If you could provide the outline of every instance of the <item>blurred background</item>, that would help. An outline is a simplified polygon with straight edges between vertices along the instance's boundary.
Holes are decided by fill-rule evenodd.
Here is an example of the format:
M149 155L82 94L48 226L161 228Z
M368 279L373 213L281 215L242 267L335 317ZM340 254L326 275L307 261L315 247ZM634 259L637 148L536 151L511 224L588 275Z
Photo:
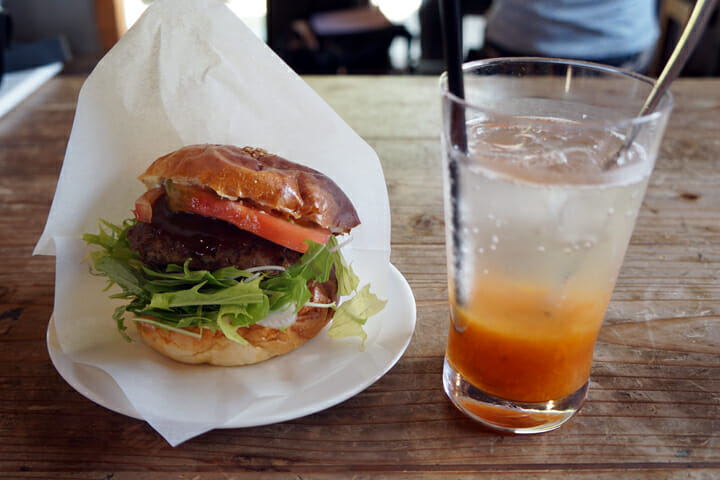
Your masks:
M437 0L224 0L229 8L294 69L301 74L376 74L437 75L442 69L442 44ZM62 62L64 73L88 73L101 57L139 18L153 0L0 0L4 62L6 71L22 70L57 61ZM668 56L693 6L693 0L647 0L653 3L658 29L652 48L652 56L643 70L653 76ZM487 20L493 9L493 0L462 0L462 33L466 58L471 59L487 55L486 34ZM699 46L682 74L686 76L720 76L720 21L716 12Z

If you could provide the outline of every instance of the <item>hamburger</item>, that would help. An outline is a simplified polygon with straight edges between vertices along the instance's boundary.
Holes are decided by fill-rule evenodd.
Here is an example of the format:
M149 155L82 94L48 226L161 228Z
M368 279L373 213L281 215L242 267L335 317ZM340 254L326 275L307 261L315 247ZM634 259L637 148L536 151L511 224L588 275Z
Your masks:
M359 280L338 247L360 220L349 197L325 174L257 148L222 145L190 145L156 159L139 178L148 189L135 201L134 216L117 225L101 220L99 233L83 235L87 244L97 247L90 253L91 273L105 277L119 292L111 296L125 301L113 314L120 333L128 340L126 321L130 317L143 341L157 352L184 363L232 366L253 364L295 350L314 337L332 321L328 334L333 337L357 336L366 339L363 326L368 317L380 311L384 305L366 286L358 290ZM349 299L337 305L340 298Z

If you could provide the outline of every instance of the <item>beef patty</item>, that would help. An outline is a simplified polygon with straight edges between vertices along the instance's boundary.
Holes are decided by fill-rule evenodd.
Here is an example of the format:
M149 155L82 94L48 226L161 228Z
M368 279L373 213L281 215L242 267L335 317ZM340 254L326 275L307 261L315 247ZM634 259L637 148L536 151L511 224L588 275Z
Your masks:
M152 223L139 223L130 228L127 235L131 248L139 255L142 262L153 268L162 269L169 264L183 265L187 259L191 259L189 268L196 269L214 270L229 266L245 269L256 266L273 265L287 267L298 261L302 254L278 245L223 221L190 213L172 212L167 205L166 198L162 197L153 205Z

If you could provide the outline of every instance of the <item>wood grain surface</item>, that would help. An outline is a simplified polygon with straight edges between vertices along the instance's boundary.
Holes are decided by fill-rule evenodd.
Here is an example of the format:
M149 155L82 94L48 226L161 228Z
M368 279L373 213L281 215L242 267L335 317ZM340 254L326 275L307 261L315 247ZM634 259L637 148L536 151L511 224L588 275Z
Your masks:
M45 336L54 296L54 258L31 256L48 214L71 128L82 77L61 76L48 83L0 121L0 478L75 479L217 479L240 478L278 479L391 478L453 479L466 478L551 480L670 479L717 479L720 471L720 80L679 80L674 87L677 103L597 346L588 402L577 416L557 431L535 436L504 436L482 429L453 408L442 391L441 374L448 319L439 135L439 107L437 79L428 77L309 77L306 81L377 151L385 172L392 213L392 261L408 280L417 300L417 327L406 354L388 374L357 396L324 411L285 423L253 428L212 431L173 448L145 423L104 409L77 393L58 375L47 354Z

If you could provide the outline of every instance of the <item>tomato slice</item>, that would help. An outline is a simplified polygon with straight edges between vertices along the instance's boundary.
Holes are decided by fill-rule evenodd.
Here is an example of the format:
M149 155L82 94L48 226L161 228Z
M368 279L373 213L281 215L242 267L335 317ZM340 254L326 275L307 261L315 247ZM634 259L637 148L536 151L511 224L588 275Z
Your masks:
M136 220L146 223L151 223L153 206L158 199L165 193L164 188L160 187L157 187L147 191L136 200L134 213Z
M234 201L218 198L215 194L205 190L173 183L167 183L166 188L170 208L174 210L190 212L223 220L251 233L280 245L299 252L305 252L309 246L304 241L309 240L319 243L325 244L331 235L330 231L319 227L315 228L298 225L264 212L256 208L246 205L240 201Z

